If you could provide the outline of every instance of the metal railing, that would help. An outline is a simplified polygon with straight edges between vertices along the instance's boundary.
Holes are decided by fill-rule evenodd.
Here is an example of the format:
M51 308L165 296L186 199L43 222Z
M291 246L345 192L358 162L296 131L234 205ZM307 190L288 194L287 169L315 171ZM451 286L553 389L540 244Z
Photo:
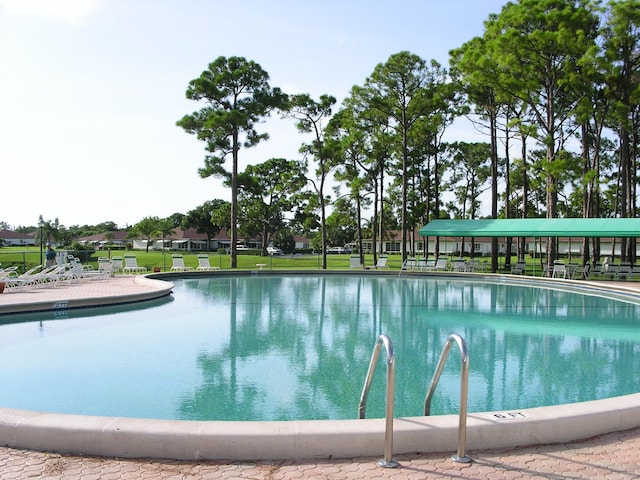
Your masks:
M387 358L386 404L385 427L385 446L384 459L377 462L381 467L394 468L400 464L392 459L393 441L394 397L395 369L395 360L392 343L387 335L381 334L376 341L361 396L358 410L360 419L366 418L366 404L371 384L382 346L385 347Z
M455 462L466 463L471 462L471 458L465 455L467 407L469 360L465 342L458 334L451 334L448 338L442 351L440 358L425 399L424 408L424 415L429 417L430 413L431 400L448 356L451 346L454 342L458 345L461 355L461 376L460 399L459 426L458 433L458 447L457 454L451 457Z

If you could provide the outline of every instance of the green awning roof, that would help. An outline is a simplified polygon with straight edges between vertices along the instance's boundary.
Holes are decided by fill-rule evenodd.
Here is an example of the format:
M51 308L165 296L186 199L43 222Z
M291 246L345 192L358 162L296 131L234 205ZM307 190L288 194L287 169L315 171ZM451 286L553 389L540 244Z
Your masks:
M493 237L640 237L640 218L612 218L594 219L572 218L552 219L536 218L534 219L493 219L471 220L433 220L419 230L419 236L426 236Z

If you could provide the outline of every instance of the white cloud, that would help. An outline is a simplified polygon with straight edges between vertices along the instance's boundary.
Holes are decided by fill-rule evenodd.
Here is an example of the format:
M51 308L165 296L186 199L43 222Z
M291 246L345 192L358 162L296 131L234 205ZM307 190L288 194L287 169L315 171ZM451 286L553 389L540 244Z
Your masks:
M0 6L4 9L15 14L21 14L47 16L61 20L69 24L74 25L78 24L86 17L92 13L97 9L98 0L0 0Z

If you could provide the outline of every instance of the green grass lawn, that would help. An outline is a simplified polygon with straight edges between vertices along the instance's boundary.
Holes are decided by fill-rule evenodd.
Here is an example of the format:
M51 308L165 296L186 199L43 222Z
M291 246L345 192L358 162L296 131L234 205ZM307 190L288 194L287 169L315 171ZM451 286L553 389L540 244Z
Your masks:
M310 254L271 256L261 256L253 251L237 253L238 269L255 269L258 264L264 264L266 269L322 269L322 259L320 255ZM115 250L110 252L106 251L87 252L81 251L77 253L82 263L87 263L97 268L98 257L105 256L122 256L126 254L135 254L138 266L143 266L150 270L157 266L163 270L169 270L172 265L172 255L178 252L144 251L131 251ZM23 271L40 264L40 251L38 247L1 247L0 252L0 263L5 267L16 265ZM350 263L350 254L340 254L338 255L327 255L327 269L349 269ZM209 251L208 255L211 266L227 269L230 267L230 255ZM179 252L183 257L186 266L196 268L198 265L197 252ZM388 266L392 269L399 269L401 265L401 255L389 255ZM373 255L365 255L365 265L373 266Z
M126 254L135 254L139 266L143 266L150 270L157 267L164 271L170 270L172 263L172 254L178 253L182 254L186 266L196 268L198 264L197 252L171 252L151 251L147 252L138 250L132 251L114 250L89 252L81 251L77 253L82 263L87 263L97 268L98 257L105 256L122 256ZM320 270L322 266L322 259L320 255L312 254L269 256L259 256L257 249L238 253L238 269L256 269L258 264L264 264L264 269L297 269ZM21 272L40 264L40 247L1 247L0 252L0 263L4 267L18 265ZM327 256L327 268L331 270L350 269L350 254L333 254ZM230 267L230 255L216 252L208 252L211 266L227 269ZM540 259L534 259L526 257L527 274L541 272ZM400 270L402 262L400 254L389 254L387 265L391 270ZM365 266L372 267L374 264L372 255L368 254L365 258ZM504 264L504 257L500 257L501 272ZM514 256L512 264L517 260Z

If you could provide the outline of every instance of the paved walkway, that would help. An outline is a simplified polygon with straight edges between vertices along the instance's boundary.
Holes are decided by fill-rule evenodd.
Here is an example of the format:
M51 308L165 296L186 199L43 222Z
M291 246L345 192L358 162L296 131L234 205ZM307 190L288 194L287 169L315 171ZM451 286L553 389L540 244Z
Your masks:
M515 449L505 449L468 452L474 461L468 464L455 463L445 454L403 455L394 458L401 464L398 468L390 469L378 466L375 458L361 458L341 460L262 462L189 462L146 460L126 460L71 456L14 450L0 447L0 479L21 479L108 480L143 479L244 479L259 480L298 479L350 479L488 479L492 480L509 479L615 479L624 480L640 478L640 428L628 431L604 435L591 439L563 445L547 445Z
M466 452L474 460L468 464L453 463L448 454L421 454L394 456L401 466L395 469L379 468L374 457L340 460L261 462L222 462L212 461L194 462L150 460L128 460L64 455L27 451L0 447L0 479L122 480L127 479L249 479L253 480L304 479L480 479L498 480L503 479L640 479L640 428L622 432L618 432L567 444L549 445L508 449L483 450ZM92 283L84 293L88 296L110 297L131 279ZM63 292L64 287L42 291L51 300L69 297L70 292ZM18 301L17 297L7 298L15 294L2 295L0 304ZM74 296L82 294L82 286L72 285Z

